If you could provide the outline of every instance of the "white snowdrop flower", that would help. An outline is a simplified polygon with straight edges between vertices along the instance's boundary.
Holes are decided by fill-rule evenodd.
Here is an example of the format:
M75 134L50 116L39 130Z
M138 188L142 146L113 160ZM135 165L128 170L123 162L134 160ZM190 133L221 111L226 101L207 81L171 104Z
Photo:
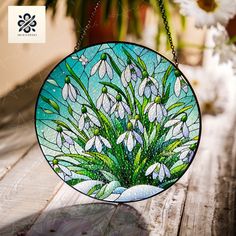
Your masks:
M175 137L179 135L181 133L183 137L187 138L188 136L189 138L189 132L190 134L189 128L186 123L187 119L188 118L186 114L185 114L180 118L182 119L174 119L167 121L165 125L163 126L167 128L168 127L172 127L173 125L172 133L173 137Z
M70 82L70 78L67 76L65 79L65 84L62 90L62 95L64 100L67 100L68 98L73 102L77 101L76 100L77 94L78 92Z
M190 141L184 144L180 147L175 148L173 151L177 153L180 153L179 158L181 160L188 163L192 161L196 148L196 142Z
M162 97L158 96L153 100L155 101L148 103L146 107L145 108L144 113L148 113L148 117L150 122L154 122L155 120L160 123L163 118L163 117L167 116L167 111L163 104L161 104L161 98Z
M153 179L154 179L158 178L161 183L166 177L168 178L172 177L171 176L169 169L166 167L167 166L161 163L156 163L152 165L148 167L148 168L145 173L145 176L147 176L151 174L152 174Z
M111 111L111 114L115 113L115 115L118 119L118 117L122 119L125 117L125 114L131 114L131 111L129 107L126 103L122 101L122 98L120 94L119 93L116 97L116 101L114 105L112 107L110 113Z
M53 160L49 162L53 167L54 171L55 170L58 168L60 172L58 173L60 177L64 179L68 176L72 176L72 172L65 166L61 164L60 164L59 160L55 159L53 159Z
M174 91L176 96L179 97L181 92L181 88L186 94L188 92L188 88L187 84L184 79L184 78L180 72L179 70L175 70L176 82L175 80Z
M127 127L127 131L120 135L118 138L116 143L119 144L122 142L127 146L128 151L130 151L131 152L135 146L136 146L137 142L142 145L143 145L143 141L141 137L138 133L133 130L133 124L130 122L128 122Z
M102 93L99 97L97 101L97 108L100 109L102 107L106 113L109 113L111 108L114 104L116 101L115 97L107 92L107 88L104 86L102 89Z
M226 25L231 18L233 18L236 12L236 1L228 0L175 0L175 2L180 4L180 13L186 16L190 16L194 18L195 20L195 26L199 28L205 26L209 27L213 26L217 26L218 23L222 25Z
M79 119L78 124L80 130L82 130L89 129L89 128L94 126L95 124L98 128L99 127L101 126L99 120L93 115L88 112L86 107L84 106L82 106L81 110L82 114Z
M138 79L136 78L141 78L142 74L141 75L141 70L136 66L132 63L130 59L128 59L126 68L125 69L122 73L121 76L121 81L124 87L126 87L129 85L127 84L131 82L131 80L135 81Z
M57 130L56 143L58 147L62 148L62 146L64 146L68 148L70 148L71 145L74 145L74 141L73 140L70 136L66 134L60 126L59 126L55 129Z
M147 72L145 71L144 70L143 75L144 79L143 80L140 84L138 92L140 97L141 96L145 95L148 98L150 98L151 95L157 96L158 94L158 90L159 86L158 83L153 77L149 76Z
M90 139L88 141L85 146L85 151L87 151L91 149L92 147L96 148L96 149L100 154L101 152L104 144L107 148L111 148L111 145L108 140L100 135L99 134L99 129L96 129L94 132L94 136Z
M92 68L90 74L91 76L95 74L97 71L98 70L99 75L100 79L103 79L106 74L107 74L110 79L114 78L113 77L113 72L111 67L107 61L106 62L107 56L104 52L101 56L101 58Z
M88 62L88 59L83 55L80 56L82 57L78 57L77 55L72 55L72 59L77 60L79 60L84 67Z
M142 134L144 132L144 128L140 120L140 116L138 115L136 115L135 118L130 120L130 121L135 129L136 126L140 131Z

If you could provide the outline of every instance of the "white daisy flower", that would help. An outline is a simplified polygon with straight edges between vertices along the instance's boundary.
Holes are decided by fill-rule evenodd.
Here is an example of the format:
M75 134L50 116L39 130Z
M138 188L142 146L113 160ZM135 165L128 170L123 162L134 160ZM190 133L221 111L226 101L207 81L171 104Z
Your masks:
M196 141L190 141L184 144L180 147L175 148L173 151L176 153L180 153L179 159L183 161L183 162L187 162L187 163L191 162L192 159L194 155L196 148Z
M99 97L97 101L97 108L100 109L102 107L106 113L109 113L111 108L114 104L116 101L115 97L107 92L107 88L104 86L102 89L102 93Z
M138 92L140 97L141 96L145 95L148 98L150 98L151 95L157 96L158 94L158 87L159 87L158 83L153 77L149 76L147 72L145 71L144 70L143 75L144 79L143 80L140 84Z
M236 53L236 45L235 47L234 43L229 43L229 37L227 31L222 27L218 27L218 33L213 36L213 40L215 44L213 51L213 55L219 55L219 62L222 63L227 63L231 61L232 62L234 61Z
M179 70L175 70L176 82L175 80L174 91L176 96L179 97L181 92L181 88L186 94L188 91L188 87L186 82L185 81L183 76Z
M101 152L104 144L107 148L111 148L111 145L108 140L100 135L99 134L99 129L96 129L94 132L94 136L90 139L88 141L85 146L85 151L87 151L91 149L92 147L96 148L96 149L100 154Z
M174 119L167 121L165 125L163 126L167 128L168 127L172 127L173 125L172 133L173 137L179 136L181 133L181 137L182 136L186 138L190 136L189 135L190 132L186 122L188 117L185 113L181 118L182 119Z
M88 59L83 55L81 55L80 59L77 55L73 55L72 58L73 59L75 60L79 60L84 67L88 62Z
M81 109L82 115L81 114L80 118L78 122L79 129L82 130L89 129L89 128L94 126L94 125L98 127L100 127L101 126L99 120L93 115L88 112L86 107L84 106L83 105Z
M118 119L118 117L122 119L123 119L125 115L125 113L130 114L131 114L131 111L129 107L126 103L122 101L122 97L119 93L116 97L116 101L114 105L112 107L110 113L111 111L111 114L115 113L115 115Z
M128 122L127 127L127 131L125 132L119 136L116 143L119 144L122 142L124 142L125 146L127 146L128 150L129 151L131 152L135 146L136 146L137 142L142 145L143 145L143 141L141 137L138 133L133 130L133 124L130 122Z
M102 80L106 74L107 74L110 79L114 78L113 77L113 72L111 67L107 61L106 62L107 56L104 52L101 56L101 58L92 68L90 74L91 76L95 74L97 71L98 69L99 76Z
M229 19L233 18L236 12L236 1L228 0L175 0L175 2L180 4L180 13L186 16L190 16L194 18L195 18L195 26L198 27L202 27L206 25L208 27L213 26L217 26L218 23L222 25L226 25L228 23Z
M67 100L68 98L73 102L77 101L76 100L77 94L78 92L70 82L70 78L67 76L65 79L65 84L62 90L62 95L64 100Z
M74 141L73 140L70 136L66 134L60 126L59 126L55 129L57 130L56 143L58 147L62 148L62 146L64 146L68 148L70 148L71 145L74 145Z
M59 160L55 159L53 159L53 160L49 162L53 167L54 170L58 169L57 168L61 171L58 174L59 176L65 180L67 176L68 177L72 176L72 172L65 166L60 164Z
M168 178L172 177L171 176L169 169L166 167L167 166L161 163L156 163L152 165L148 167L148 168L145 173L145 176L147 176L151 174L152 174L153 179L154 179L158 178L161 183L166 177Z
M136 115L135 118L130 120L130 121L135 129L136 126L140 131L142 134L144 132L144 128L140 120L140 116L138 115Z
M128 59L127 64L128 64L125 69L122 73L121 76L121 80L124 87L127 87L129 82L132 80L135 81L138 79L136 78L141 78L142 74L141 75L141 70L136 66L132 63L130 59Z
M163 104L161 104L161 97L159 96L157 96L153 102L149 102L145 108L144 113L148 113L148 117L150 122L154 122L155 120L160 123L163 118L163 117L167 116L167 111Z

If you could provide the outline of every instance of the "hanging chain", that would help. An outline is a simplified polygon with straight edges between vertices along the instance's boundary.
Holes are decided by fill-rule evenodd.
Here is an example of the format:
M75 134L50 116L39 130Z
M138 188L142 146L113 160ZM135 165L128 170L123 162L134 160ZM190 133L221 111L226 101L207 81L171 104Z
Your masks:
M161 14L165 28L168 38L169 43L172 51L173 57L174 62L177 67L179 63L178 60L177 53L174 46L170 30L167 17L166 14L165 6L164 5L163 0L157 0L159 5ZM81 34L79 39L74 49L75 51L79 50L79 49L84 38L87 33L88 29L91 27L91 23L95 16L98 8L101 2L101 0L98 0L91 14L87 24L84 29L82 34Z
M79 49L84 38L87 33L88 29L91 27L91 23L95 16L98 8L101 2L101 0L98 0L91 14L86 26L85 27L77 43L76 44L75 49L74 47L74 51L80 50Z
M166 14L165 6L164 5L163 0L158 0L159 5L161 14L165 28L168 38L169 43L172 51L173 57L174 62L177 67L178 67L179 62L178 61L177 53L174 46L170 30L167 17Z

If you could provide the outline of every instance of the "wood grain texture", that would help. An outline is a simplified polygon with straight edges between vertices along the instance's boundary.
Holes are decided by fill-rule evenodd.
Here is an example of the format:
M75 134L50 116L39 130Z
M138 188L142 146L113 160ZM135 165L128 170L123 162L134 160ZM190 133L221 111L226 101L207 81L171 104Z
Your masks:
M0 181L0 187L1 191L0 196L0 216L1 214L0 228L6 228L7 225L10 230L12 227L17 229L15 222L19 221L26 217L26 222L21 222L20 228L25 225L25 223L29 224L29 222L34 222L36 216L28 217L33 214L39 214L47 204L60 186L61 182L56 175L51 175L51 171L47 164L43 158L38 146L35 145L28 153L24 158L20 160L10 172Z

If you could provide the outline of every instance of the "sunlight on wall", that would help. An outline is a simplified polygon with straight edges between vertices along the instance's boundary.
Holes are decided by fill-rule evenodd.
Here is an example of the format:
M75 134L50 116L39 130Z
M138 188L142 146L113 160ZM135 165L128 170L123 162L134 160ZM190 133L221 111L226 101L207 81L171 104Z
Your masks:
M73 32L73 24L71 20L65 17L65 10L64 1L61 1L61 4L58 9L56 17L53 21L51 15L47 13L46 26L46 43L42 44L9 44L7 37L8 32L7 25L7 9L8 5L14 5L14 1L9 1L0 4L0 9L0 68L1 72L0 79L1 84L0 89L0 96L7 93L19 84L23 83L50 63L59 61L73 50L75 38Z

